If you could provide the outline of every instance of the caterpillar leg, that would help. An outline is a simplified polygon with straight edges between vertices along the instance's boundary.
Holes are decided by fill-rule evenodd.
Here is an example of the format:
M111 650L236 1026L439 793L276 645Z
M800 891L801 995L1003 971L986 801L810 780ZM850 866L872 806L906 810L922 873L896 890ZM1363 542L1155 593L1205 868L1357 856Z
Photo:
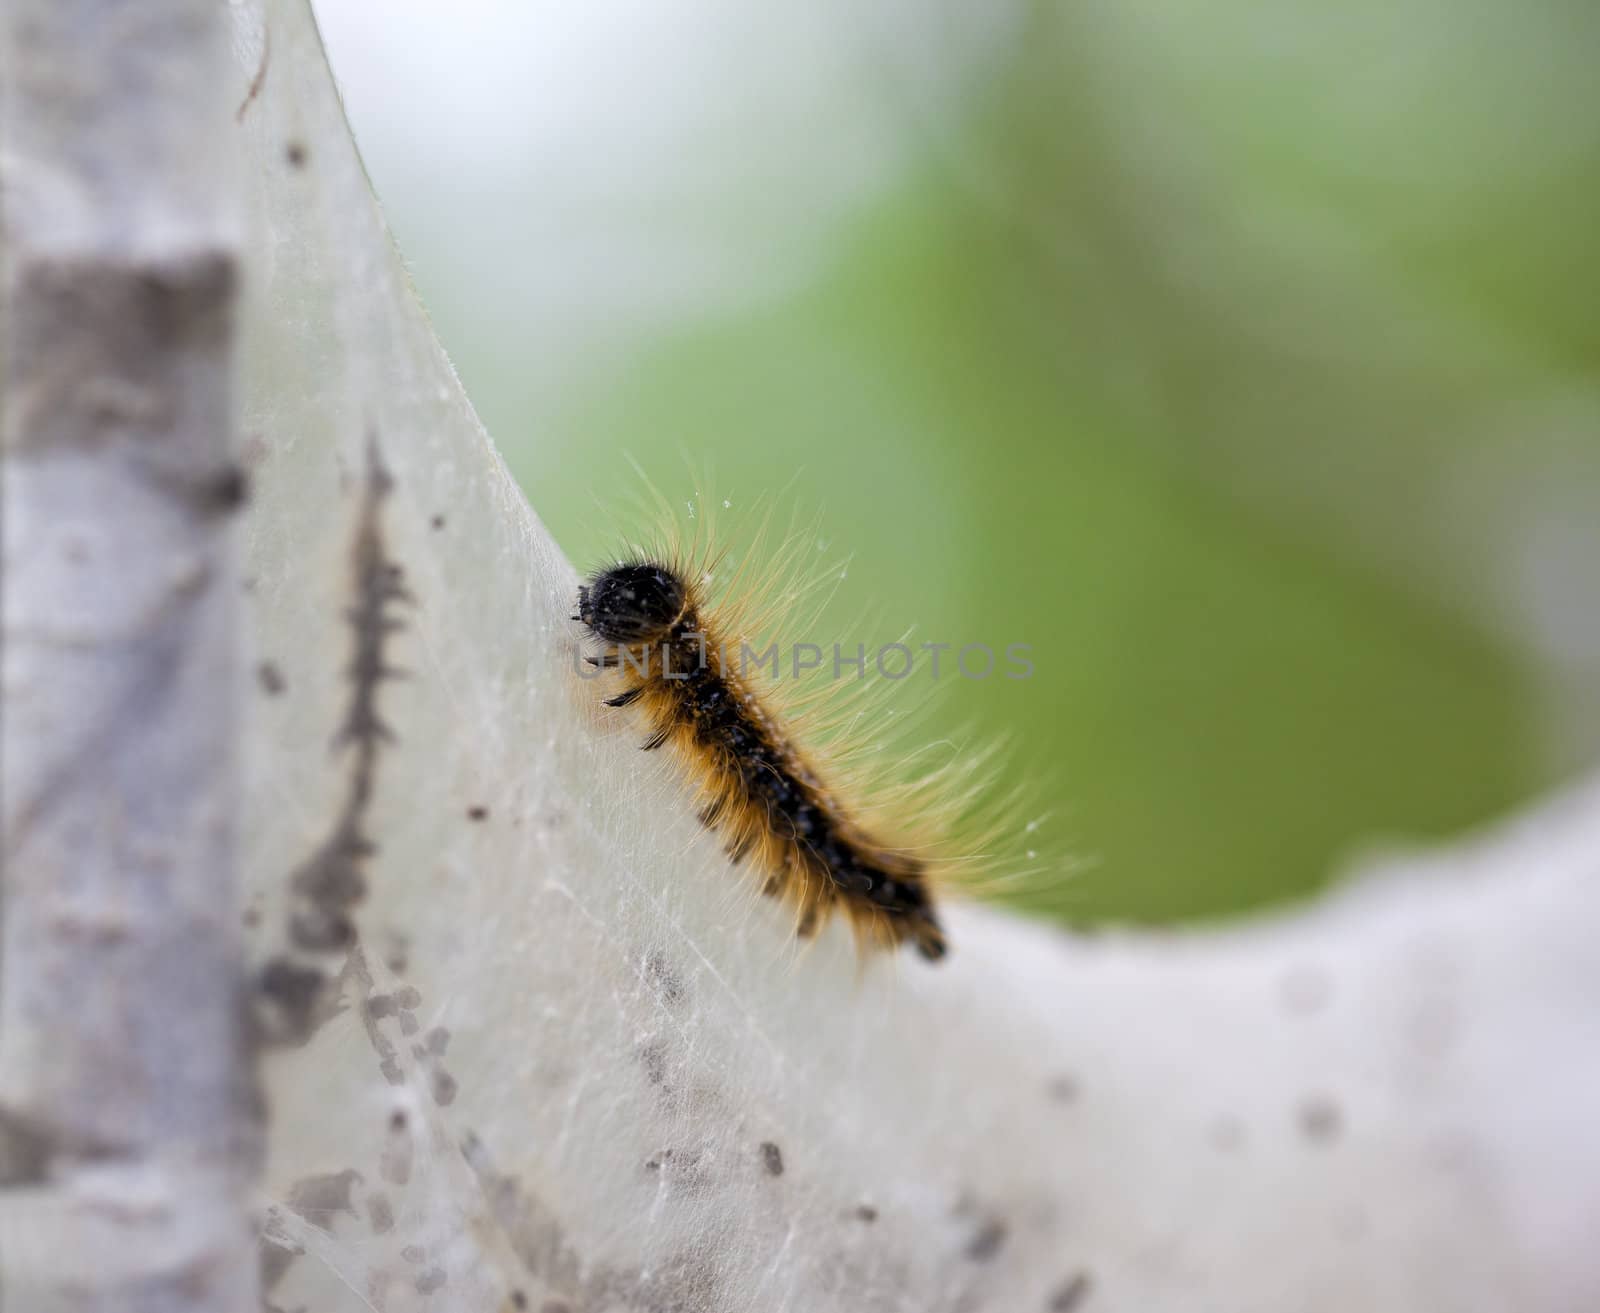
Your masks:
M908 938L922 957L931 962L938 961L946 955L947 945L943 930L931 914L920 910L911 914L905 923L904 937Z

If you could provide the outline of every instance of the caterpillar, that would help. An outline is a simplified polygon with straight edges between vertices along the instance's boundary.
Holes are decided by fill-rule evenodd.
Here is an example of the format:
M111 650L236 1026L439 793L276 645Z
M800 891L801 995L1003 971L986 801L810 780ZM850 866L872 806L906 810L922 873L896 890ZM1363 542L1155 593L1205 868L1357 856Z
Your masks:
M944 959L948 948L935 893L936 880L959 861L933 844L890 833L882 816L915 795L912 814L948 816L969 799L936 787L931 807L923 779L892 793L887 806L873 806L851 794L859 783L848 768L829 769L828 755L806 745L795 721L783 713L777 695L752 679L733 640L748 633L744 608L711 602L708 583L722 556L661 547L631 551L590 574L578 591L574 618L601 649L583 660L620 678L621 690L603 699L604 706L643 718L645 750L669 749L693 781L698 821L719 836L733 865L747 863L759 873L762 891L793 908L796 936L809 939L835 914L846 917L863 952L909 945L929 963Z

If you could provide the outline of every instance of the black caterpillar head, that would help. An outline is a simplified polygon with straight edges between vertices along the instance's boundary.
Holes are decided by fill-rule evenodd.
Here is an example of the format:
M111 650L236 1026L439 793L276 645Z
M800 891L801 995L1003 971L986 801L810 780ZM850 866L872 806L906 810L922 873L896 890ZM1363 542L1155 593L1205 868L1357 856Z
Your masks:
M598 639L619 644L649 643L666 636L685 610L686 590L681 580L666 566L645 562L623 564L599 572L578 592L578 618Z

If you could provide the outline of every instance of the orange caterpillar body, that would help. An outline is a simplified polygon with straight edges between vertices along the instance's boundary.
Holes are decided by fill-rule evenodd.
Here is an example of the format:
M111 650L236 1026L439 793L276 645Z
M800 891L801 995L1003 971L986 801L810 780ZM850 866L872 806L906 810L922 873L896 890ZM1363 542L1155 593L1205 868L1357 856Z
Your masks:
M589 663L619 672L624 688L605 702L613 708L636 707L650 729L645 749L670 748L683 760L696 784L699 820L722 838L733 863L748 861L762 874L764 893L783 899L795 911L797 935L808 937L835 912L845 914L864 948L892 948L908 942L930 962L944 957L947 945L932 895L934 859L925 846L896 845L863 808L849 805L836 790L843 783L802 747L743 669L740 645L725 648L739 626L711 615L700 583L709 573L690 566L668 564L656 554L641 554L596 572L579 592L576 618L604 648Z

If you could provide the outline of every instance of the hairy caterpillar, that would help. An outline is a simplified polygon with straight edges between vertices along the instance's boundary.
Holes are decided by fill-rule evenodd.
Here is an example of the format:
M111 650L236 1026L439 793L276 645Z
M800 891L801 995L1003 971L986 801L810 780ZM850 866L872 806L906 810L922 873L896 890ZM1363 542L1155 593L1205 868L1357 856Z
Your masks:
M742 639L752 622L749 595L730 603L711 600L708 584L724 553L667 544L635 550L594 572L578 591L575 619L602 648L583 660L619 677L622 689L603 699L604 705L641 718L647 730L644 750L670 749L692 782L699 822L718 834L733 864L749 863L760 875L763 891L793 908L797 936L807 938L836 913L847 918L863 950L911 945L929 962L945 957L947 945L936 902L936 887L967 860L951 851L944 829L972 798L978 757L897 787L869 779L807 741L807 717L789 715L776 689L756 683L740 658ZM749 590L770 607L782 608L802 587L783 575L798 553L793 544L774 564L772 582Z

